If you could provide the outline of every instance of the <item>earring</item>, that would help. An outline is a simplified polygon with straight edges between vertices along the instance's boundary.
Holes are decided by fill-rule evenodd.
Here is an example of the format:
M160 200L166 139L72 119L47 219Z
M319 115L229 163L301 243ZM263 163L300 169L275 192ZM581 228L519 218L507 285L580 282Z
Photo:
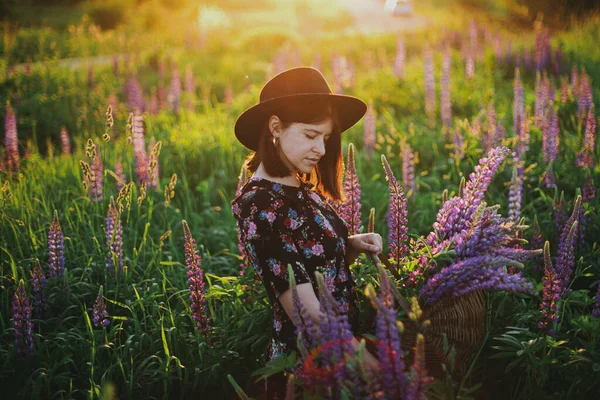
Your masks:
M274 137L272 141L273 144L276 148L277 146L277 137Z

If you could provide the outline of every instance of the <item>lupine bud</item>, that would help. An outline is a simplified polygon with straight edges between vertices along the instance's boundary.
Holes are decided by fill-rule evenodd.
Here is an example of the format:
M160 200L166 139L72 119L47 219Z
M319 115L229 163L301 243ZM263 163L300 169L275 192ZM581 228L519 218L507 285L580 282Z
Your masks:
M361 221L361 196L360 187L354 161L354 147L351 142L348 147L347 164L344 181L343 189L346 200L339 206L340 215L347 223L349 230L349 235L354 235L360 233Z
M575 249L575 239L577 238L578 220L581 208L581 196L578 196L575 202L573 213L563 228L561 233L557 255L555 271L560 282L564 294L568 293L567 288L571 280L573 274L575 261L574 255Z
M28 296L25 290L24 282L21 278L19 282L18 287L14 294L12 302L12 326L14 330L15 344L15 355L17 359L24 359L33 356L34 351L32 314Z
M206 340L208 341L208 334L210 331L209 319L207 314L204 284L204 273L201 267L201 258L197 246L186 221L182 221L184 233L184 248L186 259L186 264L190 296L192 316L200 333L204 334Z
M408 252L408 244L407 208L407 201L403 189L396 179L387 161L386 156L382 154L381 158L389 188L389 207L387 219L388 232L389 258L393 258L396 268L400 268L402 261L406 256Z
M37 262L36 260L33 270L29 271L32 278L32 286L34 298L34 305L33 314L34 318L41 318L48 307L45 291L47 284L45 275L38 260Z
M426 399L426 394L430 385L434 383L433 378L428 376L427 373L425 359L425 343L423 334L417 333L414 355L414 360L411 369L411 379L408 388L408 393L407 398L417 400Z
M107 258L107 268L109 275L113 275L115 271L115 267L118 266L118 275L122 276L124 271L123 270L124 265L123 250L122 225L120 219L119 212L112 197L111 199L106 219L106 231L107 239L106 244L108 249Z
M542 124L542 144L543 158L544 162L554 162L557 160L559 148L559 124L558 117L551 104L547 109Z
M440 108L442 124L447 127L452 126L452 111L451 106L450 83L450 78L451 58L449 46L446 46L443 56L442 65L442 75L440 81Z
M103 295L103 288L101 285L98 294L93 305L92 323L95 328L106 327L110 324L109 316L107 311L106 306Z
M54 218L51 224L48 236L48 249L50 272L50 279L59 276L64 277L65 260L64 251L64 238L58 217L58 213L55 209Z
M425 107L427 116L429 120L430 126L433 126L435 124L436 102L435 83L433 54L431 49L429 45L426 45L424 52L424 62L425 84Z
M13 172L19 171L19 154L18 147L17 124L16 117L8 100L6 104L5 121L5 145L7 157L8 169Z
M364 119L364 139L365 151L367 159L371 159L373 155L376 138L376 118L375 113L372 102L368 106Z

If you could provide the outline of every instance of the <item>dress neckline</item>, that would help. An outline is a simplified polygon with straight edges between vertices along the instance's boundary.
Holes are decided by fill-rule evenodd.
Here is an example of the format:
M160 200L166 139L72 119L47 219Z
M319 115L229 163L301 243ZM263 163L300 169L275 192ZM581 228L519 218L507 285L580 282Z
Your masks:
M253 176L248 179L248 182L262 182L268 185L273 186L278 185L282 187L283 189L297 191L301 190L307 187L306 183L302 181L300 181L300 186L294 186L285 184L278 182L272 181L268 179L261 177L255 176Z

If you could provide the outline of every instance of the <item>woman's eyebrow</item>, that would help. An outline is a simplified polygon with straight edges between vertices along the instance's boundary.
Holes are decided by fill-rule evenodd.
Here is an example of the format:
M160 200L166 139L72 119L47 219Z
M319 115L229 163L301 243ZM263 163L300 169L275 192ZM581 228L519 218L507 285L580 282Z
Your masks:
M322 132L314 129L309 128L305 128L305 131L309 131L319 134L323 134ZM331 133L328 134L324 136L331 136Z

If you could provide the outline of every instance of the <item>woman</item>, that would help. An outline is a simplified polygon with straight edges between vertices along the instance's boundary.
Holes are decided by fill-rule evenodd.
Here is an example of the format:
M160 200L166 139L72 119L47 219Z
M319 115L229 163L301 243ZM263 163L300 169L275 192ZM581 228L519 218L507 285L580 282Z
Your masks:
M300 299L317 325L319 320L319 303L315 271L322 273L327 287L337 301L340 312L347 314L354 334L358 331L358 303L353 276L348 267L361 252L382 253L382 240L379 234L371 233L348 236L348 227L328 203L341 200L341 179L343 164L340 135L362 118L366 111L366 103L351 96L334 95L322 74L314 68L302 67L284 71L267 82L260 93L260 102L240 115L235 125L235 135L243 145L254 151L246 162L246 168L254 174L243 187L239 196L232 201L232 209L238 223L242 242L249 260L265 287L274 312L273 327L268 348L268 359L272 360L278 355L297 349L292 319L293 311L292 291L289 286L287 266L292 266ZM285 398L286 372L266 379L265 388L269 399ZM377 369L377 360L368 352L367 361L372 368ZM358 340L353 338L353 347L358 348Z

